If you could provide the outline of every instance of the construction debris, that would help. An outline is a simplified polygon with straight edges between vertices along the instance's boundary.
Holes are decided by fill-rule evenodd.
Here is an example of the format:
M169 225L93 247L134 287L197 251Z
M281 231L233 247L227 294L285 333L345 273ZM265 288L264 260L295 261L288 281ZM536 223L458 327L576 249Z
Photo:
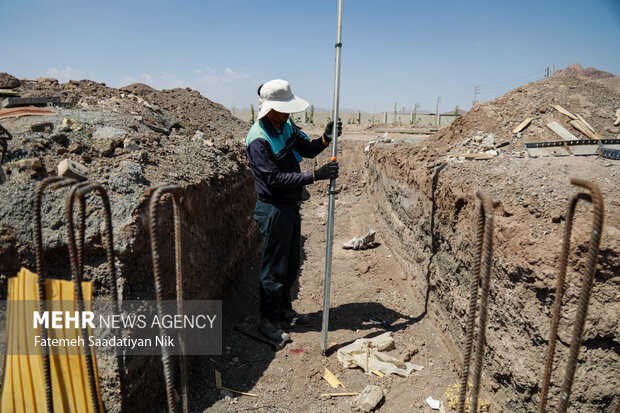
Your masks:
M220 391L226 391L235 393L254 397L258 397L258 394L239 391L225 387L223 387L222 383L221 374L218 370L214 370L215 375L216 389Z
M330 397L349 396L357 396L361 393L355 392L346 392L344 393L324 393L319 396L322 397Z
M0 89L0 96L18 96L19 94L16 90L10 89Z
M9 162L3 165L5 175L13 177L18 176L35 177L40 169L42 168L42 161L38 158L29 158L11 162Z
M369 227L369 231L364 235L359 237L355 237L343 244L343 249L364 250L369 248L373 248L375 245L375 237L376 231Z
M326 367L325 368L325 372L324 370L323 378L329 383L331 387L336 388L338 388L339 384L342 388L346 388L345 387L333 373Z
M76 179L82 181L88 179L88 169L83 165L77 162L70 159L64 159L60 161L57 167L59 177L60 176Z
M382 389L380 387L373 385L367 385L364 389L355 399L356 406L364 412L369 412L375 409L375 408L384 397Z
M577 112L576 115L581 122L590 130L594 133L596 133L596 132L592 126L579 114Z
M524 129L531 123L533 119L532 117L529 117L526 119L517 126L512 131L513 134L516 134L520 132Z
M568 141L569 140L577 140L579 139L572 134L565 128L557 122L553 121L555 122L548 123L546 126L551 130L554 132L563 139Z
M581 132L589 138L592 139L599 139L599 137L587 127L584 123L579 120L572 120L568 123L573 127Z
M49 109L43 108L39 108L32 106L27 107L10 108L0 109L0 119L16 117L29 116L41 116L51 114L57 113Z
M449 154L448 156L452 158L455 158L461 160L482 160L494 158L494 157L498 155L496 151L491 151L487 153L461 153Z
M618 109L615 114L616 118L614 122L614 126L616 126L620 125L620 109Z
M441 403L440 401L435 399L430 396L428 398L427 396L426 403L434 410L439 410L440 408Z
M59 105L61 100L57 97L38 97L32 98L10 97L6 97L2 102L2 108L7 108L27 106L38 106Z
M559 112L565 115L574 120L578 118L577 117L561 106L557 105L550 105Z
M387 332L375 337L367 339L365 338L355 340L353 343L338 350L337 355L338 360L342 363L344 368L352 368L361 367L368 375L373 370L379 371L386 375L396 374L407 378L413 370L420 371L423 367L399 360L383 352L394 346L394 340L391 335L391 332Z

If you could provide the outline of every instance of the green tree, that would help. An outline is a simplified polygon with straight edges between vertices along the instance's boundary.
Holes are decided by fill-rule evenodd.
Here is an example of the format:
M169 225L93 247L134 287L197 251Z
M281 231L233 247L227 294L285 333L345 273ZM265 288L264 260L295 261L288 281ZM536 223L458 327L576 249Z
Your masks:
M455 116L459 116L459 107L460 106L456 105L454 113Z
M255 113L254 108L252 103L250 108L251 114L250 122L252 125L255 121Z

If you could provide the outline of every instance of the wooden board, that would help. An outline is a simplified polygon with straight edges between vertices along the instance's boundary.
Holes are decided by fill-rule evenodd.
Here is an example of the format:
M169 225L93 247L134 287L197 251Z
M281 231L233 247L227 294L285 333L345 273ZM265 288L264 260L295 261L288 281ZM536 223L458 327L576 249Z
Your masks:
M552 107L561 113L569 117L574 120L578 118L560 105L551 105Z
M547 125L548 128L554 132L563 139L566 140L577 140L579 139L572 134L565 128L557 122L556 123L555 121L548 124Z
M532 122L533 118L531 117L529 117L522 122L516 127L512 130L512 133L515 134L523 130L524 129Z
M496 155L491 154L487 153L456 153L454 154L450 154L447 156L458 158L463 157L466 159L475 160L479 160L490 159L496 156Z
M594 133L596 133L596 132L592 126L580 115L577 112L576 115L581 122L586 126Z
M573 127L581 132L589 138L592 139L599 139L599 137L593 132L583 123L579 120L572 120L568 123Z

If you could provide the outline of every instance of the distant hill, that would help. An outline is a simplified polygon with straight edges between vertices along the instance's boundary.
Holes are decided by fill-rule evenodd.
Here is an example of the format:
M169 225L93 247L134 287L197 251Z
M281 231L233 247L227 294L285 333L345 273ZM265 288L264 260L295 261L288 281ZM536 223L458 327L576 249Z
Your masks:
M593 79L602 79L615 77L615 75L611 73L599 70L592 67L589 67L585 69L578 63L574 63L566 68L555 72L554 76L574 76L585 77Z

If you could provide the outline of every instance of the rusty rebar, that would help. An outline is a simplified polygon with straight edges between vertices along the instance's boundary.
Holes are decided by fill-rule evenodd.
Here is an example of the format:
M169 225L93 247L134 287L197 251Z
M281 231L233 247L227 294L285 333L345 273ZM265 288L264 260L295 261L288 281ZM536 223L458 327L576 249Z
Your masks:
M174 185L162 184L154 189L150 202L150 228L153 269L157 303L158 316L162 318L164 313L163 304L163 287L160 266L159 239L158 231L159 225L159 212L160 200L167 194L171 195L173 206L175 241L175 277L176 285L177 313L183 316L183 291L182 268L182 250L180 204L178 193L180 188ZM162 358L168 406L168 411L172 413L177 411L174 395L174 380L172 372L172 365L168 349L164 346L162 350ZM188 412L187 366L186 362L183 339L179 336L179 343L181 347L181 361L180 366L183 412ZM162 336L166 335L166 329L160 325L160 332Z
M41 209L43 193L48 186L55 184L52 189L55 189L72 184L77 181L71 179L57 176L44 179L37 187L35 193L33 209L34 220L33 224L34 230L36 269L38 276L38 309L41 314L45 312L47 307L45 293L45 277L43 241L42 236ZM47 346L41 347L42 353L44 384L46 399L46 411L49 413L54 413L50 363L49 356L49 350ZM48 329L42 324L40 332L43 343L46 341L49 335Z
M487 194L479 190L476 195L480 201L480 205L476 220L477 225L476 240L476 255L474 261L474 270L472 276L470 288L470 299L466 327L465 350L463 368L461 372L459 398L458 412L463 413L465 408L473 339L473 333L478 297L478 288L481 283L480 312L473 375L473 382L471 404L471 412L476 413L478 409L478 399L486 333L486 329L488 309L488 298L490 287L490 271L493 241L493 201Z
M586 263L586 268L580 293L577 312L574 325L573 330L567 365L561 391L558 412L562 413L566 412L576 370L578 357L581 345L594 278L602 233L604 217L604 203L601 191L597 184L589 181L574 178L570 181L574 185L588 190L592 199L593 209L593 219L591 240Z
M561 304L564 293L564 287L570 247L570 241L576 206L579 200L585 200L593 203L593 219L591 240L586 263L586 270L582 278L582 285L573 330L566 369L560 393L560 398L557 411L562 413L566 412L576 370L578 356L581 344L594 277L602 233L604 217L604 204L602 194L598 185L589 181L573 178L570 183L588 191L575 193L569 201L560 262L560 267L553 307L552 322L547 353L539 406L539 411L544 413L548 395L554 355L556 347L557 333L560 317Z
M579 200L583 199L591 202L591 198L589 194L582 192L574 193L569 202L566 217L566 223L564 229L564 235L562 249L560 259L560 268L556 286L556 290L553 307L551 330L549 334L549 343L546 358L544 374L539 405L539 412L543 413L545 410L552 369L553 360L555 352L557 339L557 332L559 325L561 304L564 293L565 280L573 221L576 206Z
M83 279L84 261L84 251L85 213L86 195L91 192L95 192L100 198L103 204L104 220L104 240L107 260L109 283L115 303L114 310L115 315L119 315L121 310L115 270L114 247L111 210L109 198L103 186L97 183L83 182L72 187L66 199L67 234L74 287L79 311L84 311L83 295L81 285ZM93 408L95 412L100 412L100 407L95 378L95 373L92 358L92 353L89 345L87 328L83 326L82 334L86 347L85 357ZM121 354L117 354L117 365L119 372L119 380L122 405L124 404L125 392L125 372L124 359ZM79 203L78 218L78 234L76 239L73 218L73 208L75 200ZM115 327L114 332L116 338L120 340L120 332Z

